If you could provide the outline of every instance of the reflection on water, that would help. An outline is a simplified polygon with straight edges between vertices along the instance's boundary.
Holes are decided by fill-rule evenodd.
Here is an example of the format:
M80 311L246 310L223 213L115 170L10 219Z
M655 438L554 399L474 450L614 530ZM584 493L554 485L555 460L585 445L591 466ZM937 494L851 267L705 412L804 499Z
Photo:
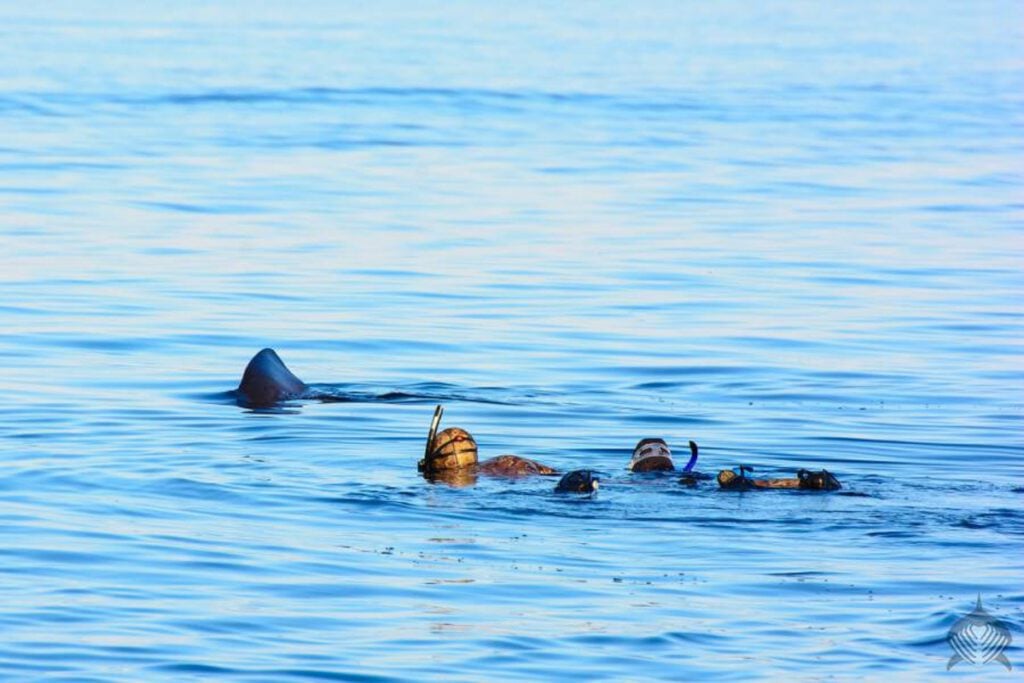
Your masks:
M477 483L478 475L475 469L457 469L453 470L446 470L430 474L424 473L423 476L426 481L433 484L443 484L455 487L462 487L471 486Z
M1 669L10 677L127 680L343 678L443 680L632 679L935 676L950 658L945 633L978 599L1021 638L1022 442L1021 152L1024 142L1021 8L999 0L963 6L874 3L853 7L642 4L631 6L416 7L388 2L347 9L314 0L294 6L150 6L89 3L10 7L1 31L0 166L0 458ZM565 471L591 467L602 479L597 496L555 496L551 477L429 484L415 471L434 404L443 402L478 440L482 457L515 452ZM640 437L663 437L678 455L696 440L703 473L749 464L765 478L825 467L841 479L844 491L719 492L710 480L687 488L675 476L631 475L625 468ZM319 397L257 412L238 408L231 393L252 353L272 345Z

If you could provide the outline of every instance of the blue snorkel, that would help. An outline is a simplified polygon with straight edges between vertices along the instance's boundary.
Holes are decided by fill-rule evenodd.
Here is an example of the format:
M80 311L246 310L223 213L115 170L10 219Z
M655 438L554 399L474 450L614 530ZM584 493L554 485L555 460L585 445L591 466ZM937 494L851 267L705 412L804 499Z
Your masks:
M682 470L684 472L691 472L697 461L698 457L698 445L690 439L689 444L691 454L688 462Z

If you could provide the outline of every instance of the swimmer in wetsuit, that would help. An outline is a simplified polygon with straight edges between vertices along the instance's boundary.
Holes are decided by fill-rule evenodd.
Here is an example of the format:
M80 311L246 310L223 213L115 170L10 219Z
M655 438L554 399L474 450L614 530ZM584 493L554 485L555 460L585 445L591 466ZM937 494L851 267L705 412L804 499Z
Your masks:
M476 475L515 477L531 475L554 475L558 473L555 469L529 459L514 455L500 455L482 462L478 462L478 450L476 442L466 430L456 427L452 427L437 431L443 412L443 407L438 404L429 430L423 459L418 464L419 471L429 480L442 482L460 486L475 483Z
M723 470L718 473L717 478L720 488L728 490L783 489L796 489L834 491L842 488L838 479L831 473L823 469L817 472L799 469L795 478L755 479L747 477L747 472L753 471L751 467L741 465L733 470Z

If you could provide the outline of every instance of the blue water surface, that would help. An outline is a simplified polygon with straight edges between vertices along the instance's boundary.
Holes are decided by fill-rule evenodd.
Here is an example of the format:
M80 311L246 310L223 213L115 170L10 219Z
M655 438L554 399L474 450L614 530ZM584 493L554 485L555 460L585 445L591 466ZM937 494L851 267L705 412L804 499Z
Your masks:
M438 3L63 2L7 4L0 36L0 679L69 681L512 680L871 679L1006 676L1001 665L960 663L947 675L947 630L980 598L1015 636L1007 658L1024 668L1024 360L1024 9L1007 2ZM551 479L484 480L466 488L427 484L415 469L436 402L490 454L518 452L562 469L596 468L605 484L595 498L555 496ZM661 435L684 463L687 439L699 442L704 472L748 463L767 476L826 466L845 483L843 493L729 493L624 471L636 440ZM246 411L228 397L252 353L273 345L295 373L347 402L294 401L278 411Z

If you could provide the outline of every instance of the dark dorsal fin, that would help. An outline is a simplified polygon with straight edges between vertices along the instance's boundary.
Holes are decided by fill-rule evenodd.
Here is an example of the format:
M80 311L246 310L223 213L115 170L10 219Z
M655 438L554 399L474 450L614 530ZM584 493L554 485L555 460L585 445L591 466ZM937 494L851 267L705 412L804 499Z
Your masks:
M288 369L273 349L265 348L256 354L247 365L238 388L239 402L252 407L269 407L281 401L300 396L306 391L306 385Z

